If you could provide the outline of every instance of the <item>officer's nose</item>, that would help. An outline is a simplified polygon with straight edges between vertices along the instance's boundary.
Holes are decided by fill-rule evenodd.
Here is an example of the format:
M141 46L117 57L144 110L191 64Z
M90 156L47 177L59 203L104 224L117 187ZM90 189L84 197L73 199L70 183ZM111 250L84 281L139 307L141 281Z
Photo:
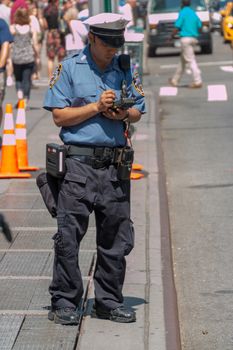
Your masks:
M109 47L107 49L108 53L116 54L115 53L117 52L117 48Z

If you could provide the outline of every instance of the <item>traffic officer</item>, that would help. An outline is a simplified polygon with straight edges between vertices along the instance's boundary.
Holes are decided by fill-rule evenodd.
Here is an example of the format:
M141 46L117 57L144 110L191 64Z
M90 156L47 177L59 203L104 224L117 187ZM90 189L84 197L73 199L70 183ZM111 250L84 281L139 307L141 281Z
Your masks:
M130 67L122 63L122 55L118 55L117 50L124 45L124 33L127 22L120 14L103 13L89 18L84 22L88 28L88 44L80 53L66 59L58 66L50 82L50 86L45 97L44 108L52 112L55 124L61 128L60 137L67 148L66 173L62 181L57 203L57 218L58 230L54 237L55 256L52 282L49 289L51 296L51 310L47 318L61 324L78 324L78 315L77 308L83 293L82 279L78 263L78 252L81 241L87 231L89 215L94 211L96 222L97 261L94 274L95 300L91 316L125 323L137 321L135 311L124 307L122 291L126 267L125 256L129 254L134 244L134 230L130 215L130 179L129 165L133 160L131 147L126 143L125 122L137 122L145 111L144 93L137 72L132 73ZM124 86L128 98L132 102L131 106L114 106L114 101L120 99Z

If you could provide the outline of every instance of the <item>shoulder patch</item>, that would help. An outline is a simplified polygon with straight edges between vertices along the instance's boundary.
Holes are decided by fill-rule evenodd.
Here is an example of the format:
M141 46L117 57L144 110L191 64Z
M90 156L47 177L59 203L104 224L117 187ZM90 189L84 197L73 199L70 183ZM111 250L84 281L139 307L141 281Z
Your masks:
M140 78L139 74L135 69L133 76L132 84L136 90L140 95L145 96L145 94L143 90L142 84Z
M60 63L56 68L50 80L49 87L50 85L50 89L53 87L59 78L62 68L62 64Z

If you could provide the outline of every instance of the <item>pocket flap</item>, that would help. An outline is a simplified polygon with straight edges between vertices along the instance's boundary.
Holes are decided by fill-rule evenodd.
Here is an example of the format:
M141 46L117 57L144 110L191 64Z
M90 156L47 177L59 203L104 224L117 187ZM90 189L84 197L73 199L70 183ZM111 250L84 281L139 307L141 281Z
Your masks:
M40 188L48 182L47 177L45 172L40 174L39 174L36 179L36 183L38 188Z
M81 184L86 184L87 178L83 176L77 175L79 174L75 174L68 172L67 172L65 176L65 180L72 182L83 183Z

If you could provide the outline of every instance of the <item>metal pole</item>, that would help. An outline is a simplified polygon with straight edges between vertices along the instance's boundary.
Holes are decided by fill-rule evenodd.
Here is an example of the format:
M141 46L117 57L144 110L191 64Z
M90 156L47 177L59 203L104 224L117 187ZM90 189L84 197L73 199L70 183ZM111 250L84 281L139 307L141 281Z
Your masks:
M99 1L93 0L88 0L89 13L91 17L92 16L103 12L109 12L118 13L118 0L97 0Z
M104 0L104 12L112 12L112 7L111 0Z
M106 0L97 0L99 1L93 0L88 0L89 13L91 17L92 16L93 16L98 14L102 12L106 12L104 10L104 1Z
M114 13L118 13L119 11L119 0L111 0L112 4L112 12Z

